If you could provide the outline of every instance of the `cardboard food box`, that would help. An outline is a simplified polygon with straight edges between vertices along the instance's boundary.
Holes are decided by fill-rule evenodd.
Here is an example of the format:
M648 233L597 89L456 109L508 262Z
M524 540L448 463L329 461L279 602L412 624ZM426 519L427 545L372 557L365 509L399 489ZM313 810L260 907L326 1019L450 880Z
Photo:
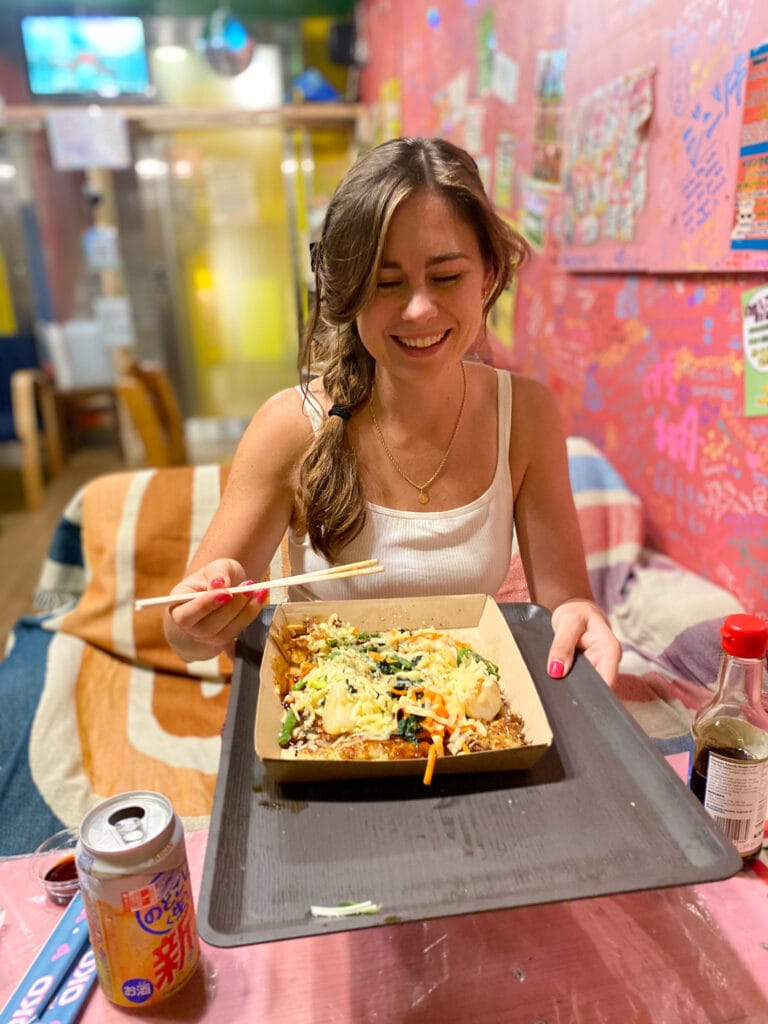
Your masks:
M450 632L500 667L500 688L509 697L512 709L523 717L527 746L441 757L435 762L435 772L455 773L527 769L533 765L552 743L552 732L529 672L511 633L495 601L487 595L461 595L444 597L285 603L276 609L272 628L263 654L255 727L255 749L270 775L284 782L415 775L424 775L426 758L389 760L333 760L292 757L279 746L278 737L283 713L275 679L275 667L283 659L270 634L286 624L299 623L308 618L323 620L334 614L365 632L396 628L413 629L429 627Z

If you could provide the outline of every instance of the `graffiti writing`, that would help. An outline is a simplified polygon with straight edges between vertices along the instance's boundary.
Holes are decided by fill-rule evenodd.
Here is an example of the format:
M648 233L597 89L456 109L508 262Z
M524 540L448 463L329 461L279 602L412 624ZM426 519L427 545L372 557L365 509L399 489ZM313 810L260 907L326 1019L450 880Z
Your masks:
M706 482L703 493L703 509L706 515L713 519L720 520L729 515L735 514L741 516L755 514L768 519L768 488L761 486L754 487L750 492L738 489L733 481L726 479L712 480Z
M674 357L671 352L667 352L663 360L656 363L646 374L642 381L641 389L643 398L650 401L662 399L675 406L679 400L674 378L675 372Z
M653 421L656 450L661 454L666 454L670 461L682 463L692 473L696 468L700 439L698 433L698 412L695 406L689 406L685 411L679 421L673 422L659 415Z
M718 125L723 118L727 118L733 108L741 105L742 88L747 72L747 57L745 53L738 53L734 55L732 67L716 82L710 93L710 100L704 103L697 102L690 113L691 122L681 135L687 157L692 167L697 167L708 146Z

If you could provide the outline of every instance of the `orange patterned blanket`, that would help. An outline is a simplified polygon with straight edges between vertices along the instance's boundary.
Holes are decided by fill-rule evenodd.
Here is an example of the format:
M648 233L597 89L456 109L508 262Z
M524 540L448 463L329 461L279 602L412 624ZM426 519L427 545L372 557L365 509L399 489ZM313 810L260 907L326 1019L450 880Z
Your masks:
M211 808L220 752L220 734L226 713L232 664L228 657L186 665L166 645L162 631L162 608L134 612L133 599L166 593L181 577L219 501L228 468L216 465L117 473L94 480L78 494L65 512L70 524L80 524L84 566L84 588L78 600L48 616L41 624L51 633L42 688L30 735L29 764L36 789L58 819L67 824L78 824L88 809L101 798L130 789L156 789L168 795L188 827L206 823ZM283 574L283 553L278 551L271 571Z

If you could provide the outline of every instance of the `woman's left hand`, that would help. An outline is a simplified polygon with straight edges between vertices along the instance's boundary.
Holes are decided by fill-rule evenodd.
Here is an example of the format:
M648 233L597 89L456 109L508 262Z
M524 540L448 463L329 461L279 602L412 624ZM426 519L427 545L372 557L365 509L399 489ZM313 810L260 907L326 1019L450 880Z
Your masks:
M621 653L621 646L611 629L606 617L597 605L590 601L582 599L571 599L558 606L552 614L552 624L555 636L548 655L548 674L554 678L561 678L569 672L572 666L576 650L582 650L588 660L609 686L616 681Z

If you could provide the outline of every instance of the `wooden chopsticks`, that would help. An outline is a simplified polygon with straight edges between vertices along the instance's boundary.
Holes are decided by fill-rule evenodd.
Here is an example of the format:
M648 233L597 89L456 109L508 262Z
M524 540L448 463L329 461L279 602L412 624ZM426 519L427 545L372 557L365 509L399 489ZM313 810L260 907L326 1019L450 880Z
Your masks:
M201 593L236 594L268 590L279 586L296 585L334 580L348 577L361 576L384 571L384 567L379 564L376 558L332 567L327 569L271 580L262 581L226 588L184 594L166 595L149 598L139 599L134 602L134 609L138 611L146 608L183 603L199 597Z

